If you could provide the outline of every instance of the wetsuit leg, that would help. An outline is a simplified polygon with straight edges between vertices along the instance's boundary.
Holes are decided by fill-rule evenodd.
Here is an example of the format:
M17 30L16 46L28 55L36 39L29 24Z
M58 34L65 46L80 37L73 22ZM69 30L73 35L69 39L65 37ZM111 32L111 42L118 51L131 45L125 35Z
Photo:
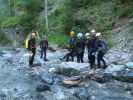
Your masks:
M94 56L92 51L89 55L89 61L91 69L94 68L95 62L95 54Z
M32 51L32 55L29 59L29 65L33 65L34 57L35 57L36 49L33 49Z
M43 49L41 49L41 57L39 58L43 58Z
M81 62L84 63L84 59L83 61L84 57L84 52L82 52L81 55Z
M98 54L97 60L99 69L100 67L101 69L101 61L103 64L105 69L106 67L107 66L105 61L103 57L104 57L104 53L100 52Z
M47 50L45 49L43 50L44 54L44 61L47 61Z
M77 63L80 63L81 59L81 56L78 52L77 57Z

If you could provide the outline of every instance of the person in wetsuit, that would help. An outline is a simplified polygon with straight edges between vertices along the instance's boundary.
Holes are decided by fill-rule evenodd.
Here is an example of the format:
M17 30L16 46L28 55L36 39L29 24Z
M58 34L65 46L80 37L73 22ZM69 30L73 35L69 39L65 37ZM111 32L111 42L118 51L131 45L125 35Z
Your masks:
M33 64L34 59L36 52L36 41L35 36L36 38L36 33L34 32L32 32L31 37L28 41L28 50L30 54L29 61L29 66L31 67Z
M43 58L45 60L43 61L48 61L47 56L48 43L48 40L46 36L40 41L41 56L40 58ZM43 57L44 55L44 58Z

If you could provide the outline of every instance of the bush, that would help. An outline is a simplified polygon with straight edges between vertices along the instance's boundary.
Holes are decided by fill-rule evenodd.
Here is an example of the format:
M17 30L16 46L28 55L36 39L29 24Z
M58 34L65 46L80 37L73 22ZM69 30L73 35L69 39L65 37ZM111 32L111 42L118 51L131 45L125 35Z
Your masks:
M0 44L4 45L11 44L11 40L7 37L6 36L4 33L0 33Z
M48 37L49 43L53 44L66 45L68 42L68 36L67 36L63 34L60 33L56 34L49 34Z
M112 38L111 31L106 31L104 34L104 36L107 42L108 47L111 48L113 47Z
M9 17L5 20L3 21L1 27L3 28L14 27L19 24L20 20L20 18L16 16L14 17Z

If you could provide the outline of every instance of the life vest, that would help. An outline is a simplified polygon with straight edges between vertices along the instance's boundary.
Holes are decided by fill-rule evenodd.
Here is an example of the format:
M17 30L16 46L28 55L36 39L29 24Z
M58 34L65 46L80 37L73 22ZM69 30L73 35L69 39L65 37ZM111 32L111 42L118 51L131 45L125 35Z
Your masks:
M76 38L75 37L71 37L69 41L69 44L70 48L74 48L76 45Z
M28 49L28 41L30 40L31 36L31 34L29 34L25 40L24 43L24 48Z
M26 48L27 50L28 46L28 41L30 40L31 36L31 34L29 34L25 40L24 43L24 48ZM37 31L36 34L37 39L40 39L39 33Z
M25 47L27 50L28 46L28 43L29 39L27 38L25 41Z

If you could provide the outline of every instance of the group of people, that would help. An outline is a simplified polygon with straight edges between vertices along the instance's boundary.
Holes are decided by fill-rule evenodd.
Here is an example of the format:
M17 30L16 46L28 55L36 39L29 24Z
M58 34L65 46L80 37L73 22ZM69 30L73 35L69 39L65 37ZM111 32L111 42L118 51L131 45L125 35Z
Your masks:
M98 34L95 30L91 30L91 32L89 33L84 33L86 34L81 33L77 33L77 34L73 31L70 32L69 48L69 53L67 53L62 59L61 57L62 61L64 59L67 61L74 61L75 56L77 58L77 62L79 63L83 63L84 61L84 57L85 49L87 49L88 55L88 60L90 64L91 68L95 68L96 65L95 62L97 56L97 62L98 68L106 68L107 66L105 61L104 58L103 58L107 50L107 45L105 41L103 40L102 35L99 31ZM103 66L100 64L103 63Z
M106 68L107 66L105 61L104 58L103 58L107 50L107 45L104 40L103 41L102 35L101 33L97 33L95 30L91 30L91 32L89 33L84 33L86 34L81 33L77 33L77 34L73 31L70 32L69 47L69 52L62 58L59 60L73 61L71 62L75 61L75 57L77 58L77 62L80 63L84 63L84 59L85 49L87 49L88 55L88 60L90 64L91 68L95 68L96 65L95 62L97 56L97 64L99 68ZM37 34L35 33L37 32L32 32L31 37L28 41L28 46L27 48L30 53L28 54L30 54L29 61L29 66L32 66L33 64L34 59L36 52L36 40L35 38ZM46 36L44 36L42 40L40 42L41 54L40 58L42 58L45 60L43 61L48 61L47 57L48 41ZM103 63L103 67L102 65L101 63Z
M36 32L32 32L30 39L28 39L27 44L28 45L27 48L29 52L30 56L29 54L29 66L32 67L33 65L34 58L36 53L36 47L37 49L36 43L36 39L37 33ZM42 40L41 39L39 46L40 44L40 50L41 48L40 55L40 59L41 57L44 61L48 61L47 56L48 42L47 38L45 35Z

